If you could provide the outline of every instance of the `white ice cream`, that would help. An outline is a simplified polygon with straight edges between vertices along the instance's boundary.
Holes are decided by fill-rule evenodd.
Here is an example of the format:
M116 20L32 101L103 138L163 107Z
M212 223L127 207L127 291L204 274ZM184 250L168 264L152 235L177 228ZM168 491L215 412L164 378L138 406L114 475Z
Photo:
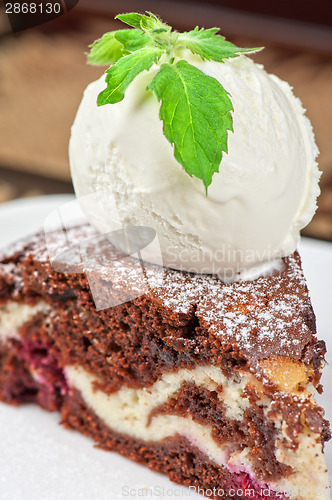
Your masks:
M318 151L310 123L299 100L293 94L290 86L243 55L221 63L200 61L192 56L191 62L207 74L217 79L230 94L234 109L233 116L234 133L228 135L228 154L223 154L219 173L215 173L206 197L203 182L187 174L173 156L173 149L164 136L159 115L159 104L154 96L144 91L156 68L142 74L130 85L123 102L97 107L96 101L98 93L105 88L104 76L87 87L73 126L70 147L70 162L76 194L85 201L83 207L90 222L102 232L114 230L114 220L118 217L123 225L145 225L157 230L164 266L197 272L218 273L223 280L230 281L240 278L252 278L271 267L281 257L291 254L296 249L300 230L308 224L316 209L316 199L319 193L319 172L316 161ZM97 197L87 195L98 192Z

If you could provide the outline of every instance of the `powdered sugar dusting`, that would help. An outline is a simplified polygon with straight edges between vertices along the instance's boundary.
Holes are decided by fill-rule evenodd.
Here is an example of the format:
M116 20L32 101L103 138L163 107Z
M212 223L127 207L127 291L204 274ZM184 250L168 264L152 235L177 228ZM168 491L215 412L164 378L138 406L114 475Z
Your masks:
M39 235L12 247L2 255L3 262L10 252L23 252L19 259L31 254L35 261L49 263L49 257L52 256L53 266L57 271L83 273L87 276L91 288L96 290L102 295L103 287L107 288L107 295L116 294L123 297L123 302L134 299L139 301L152 298L158 304L164 317L170 314L184 315L188 321L196 315L200 325L213 338L218 338L232 348L236 348L244 355L254 356L258 359L272 354L289 355L295 358L300 358L305 345L313 340L314 318L298 254L293 255L285 259L282 269L269 276L261 277L253 281L242 281L226 285L216 277L176 271L144 263L140 260L120 254L102 235L97 234L88 226L84 227L67 229L64 235L62 230L48 236L47 249L44 239ZM2 264L3 268L14 264Z

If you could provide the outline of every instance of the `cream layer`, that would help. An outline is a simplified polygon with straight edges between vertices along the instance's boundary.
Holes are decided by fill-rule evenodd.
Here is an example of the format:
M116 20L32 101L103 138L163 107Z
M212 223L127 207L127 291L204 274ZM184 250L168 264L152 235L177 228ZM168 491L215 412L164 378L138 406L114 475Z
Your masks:
M36 304L32 306L27 304L11 301L0 307L0 339L15 338L19 338L18 331L24 324L33 319L34 316L41 312L46 314L50 308L49 304L43 301L40 301Z
M228 416L239 419L250 402L242 394L247 383L252 383L253 377L249 374L243 374L238 381L226 378L218 367L214 366L199 367L192 370L180 370L175 373L167 373L151 387L136 390L125 387L110 396L95 388L95 383L98 379L79 366L69 366L64 369L69 385L78 390L88 407L113 431L146 441L159 441L178 434L187 438L213 461L220 465L226 466L231 470L243 470L255 477L250 461L249 454L250 449L240 450L230 442L219 445L211 437L211 426L198 424L189 417L185 418L173 415L156 415L148 424L148 419L152 410L165 402L187 381L214 391L222 386L219 396L226 405ZM290 499L320 498L325 500L329 498L328 478L321 445L316 442L320 435L311 433L303 436L296 452L280 449L277 453L278 460L293 467L294 473L277 484L273 485L274 489L290 492ZM279 438L283 438L281 430Z

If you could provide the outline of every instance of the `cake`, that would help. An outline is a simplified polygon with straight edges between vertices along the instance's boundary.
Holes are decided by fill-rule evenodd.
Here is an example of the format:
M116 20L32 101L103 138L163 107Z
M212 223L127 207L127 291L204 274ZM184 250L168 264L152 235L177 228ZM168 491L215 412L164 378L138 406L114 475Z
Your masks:
M128 13L117 17L134 28L108 33L92 45L89 62L112 65L100 79L87 87L72 128L69 155L78 205L70 203L48 217L43 231L0 252L0 400L9 403L34 402L48 410L60 410L63 424L93 438L97 446L114 451L169 476L171 480L212 498L263 498L299 500L329 498L328 476L322 449L330 436L329 425L313 396L323 390L320 381L326 345L316 337L315 318L297 250L300 232L314 215L319 188L318 151L309 119L289 86L244 55L258 49L241 49L226 41L214 28L177 33L151 13Z
M322 451L324 443L330 437L328 424L313 397L315 391L322 392L319 382L324 361L325 344L316 338L315 320L298 253L285 258L281 269L273 274L255 280L224 284L215 276L194 274L163 268L121 255L107 240L88 225L66 229L66 238L71 250L63 246L62 229L52 234L55 259L50 262L43 232L2 252L0 268L0 399L11 404L32 401L49 410L61 410L63 424L92 437L99 448L116 451L157 471L163 472L180 484L217 492L213 498L285 498L289 491L291 499L328 498L327 471ZM117 304L97 311L90 288L103 291L103 300ZM133 299L127 299L144 286L145 293ZM78 258L80 248L82 265Z

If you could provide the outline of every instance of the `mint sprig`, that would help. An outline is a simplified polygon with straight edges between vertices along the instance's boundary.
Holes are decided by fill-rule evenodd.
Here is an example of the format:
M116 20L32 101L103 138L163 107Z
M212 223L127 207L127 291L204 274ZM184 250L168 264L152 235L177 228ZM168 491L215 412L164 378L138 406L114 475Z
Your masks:
M262 48L242 49L225 40L223 36L217 34L219 28L201 29L197 27L192 31L180 33L161 21L157 16L150 12L145 14L133 13L121 14L115 17L133 28L106 33L103 37L92 44L87 62L100 65L113 64L106 72L106 88L98 95L97 102L98 106L120 102L124 98L127 87L141 72L149 70L155 64L160 66L151 77L151 81L147 87L148 92L153 92L160 103L160 117L164 125L164 135L174 148L174 156L188 173L202 180L206 190L211 183L213 174L218 171L223 152L227 153L227 135L233 128L231 112L233 108L229 94L218 81L189 63L182 56L184 48L196 54L203 60L211 60L219 62L245 53L256 52Z

